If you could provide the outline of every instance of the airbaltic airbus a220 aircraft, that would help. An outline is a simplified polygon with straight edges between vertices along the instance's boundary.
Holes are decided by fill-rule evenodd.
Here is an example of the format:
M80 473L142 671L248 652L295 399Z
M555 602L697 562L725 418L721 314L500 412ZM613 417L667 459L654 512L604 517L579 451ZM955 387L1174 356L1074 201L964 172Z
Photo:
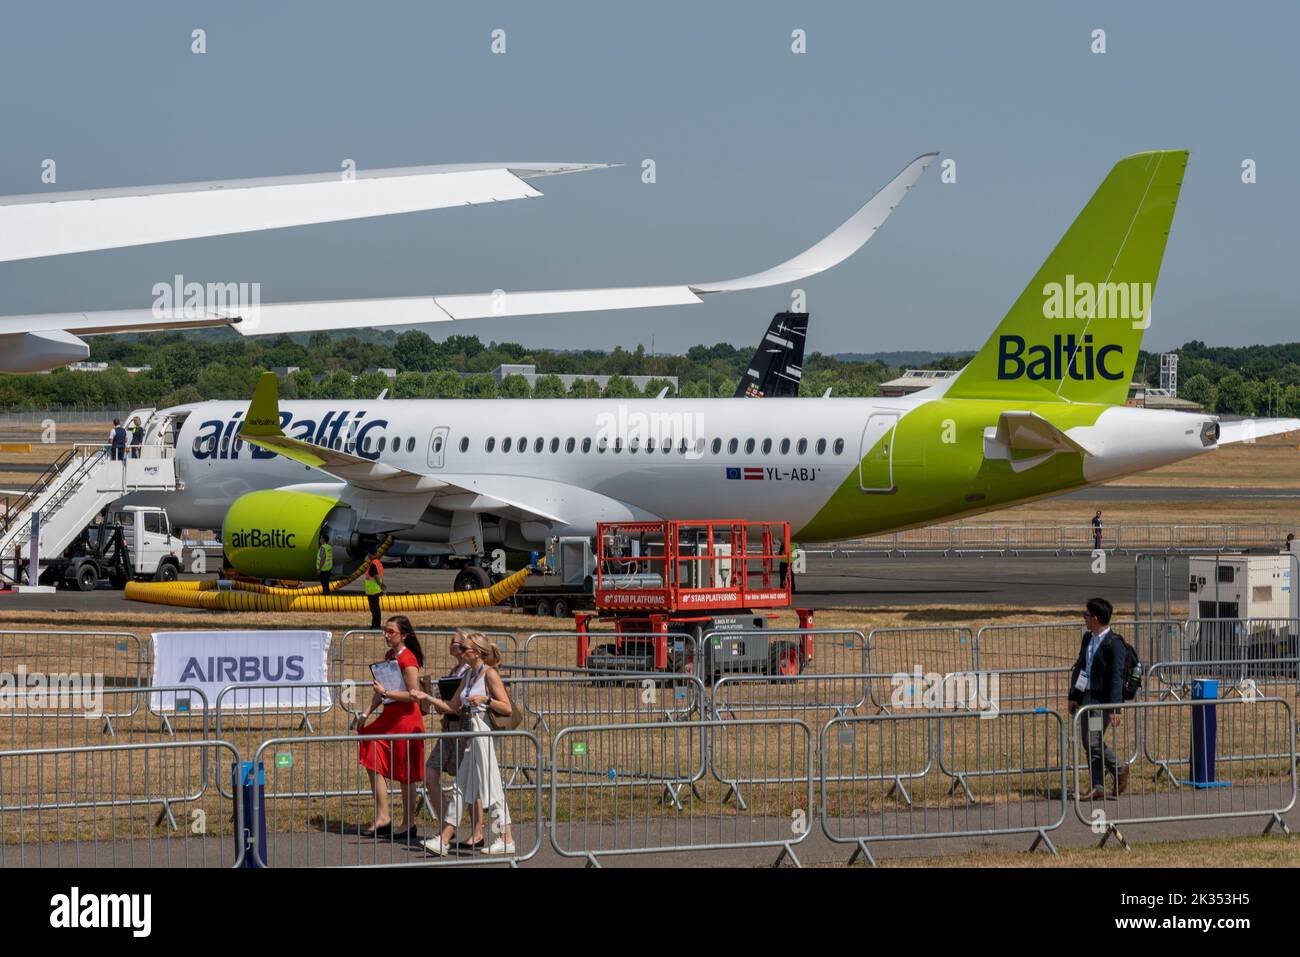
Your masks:
M159 413L183 418L177 438L178 473L186 489L160 499L179 525L222 528L227 554L235 566L253 575L311 579L316 535L321 528L353 554L388 532L403 540L450 543L457 552L480 555L495 543L535 548L551 534L593 534L597 521L711 517L789 521L799 541L822 541L922 525L1043 497L1209 452L1221 444L1300 428L1300 419L1221 424L1215 417L1124 406L1187 161L1186 151L1153 151L1119 161L985 344L957 377L931 389L902 398L845 398L662 400L311 401L278 403L274 375L264 375L248 408L227 401L196 404Z

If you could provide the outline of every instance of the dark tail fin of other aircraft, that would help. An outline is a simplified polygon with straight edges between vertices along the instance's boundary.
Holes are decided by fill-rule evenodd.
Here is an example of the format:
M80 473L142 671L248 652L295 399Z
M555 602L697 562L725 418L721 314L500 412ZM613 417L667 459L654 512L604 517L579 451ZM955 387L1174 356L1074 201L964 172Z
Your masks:
M735 392L735 397L797 397L799 393L805 344L809 317L807 313L782 312L774 316Z

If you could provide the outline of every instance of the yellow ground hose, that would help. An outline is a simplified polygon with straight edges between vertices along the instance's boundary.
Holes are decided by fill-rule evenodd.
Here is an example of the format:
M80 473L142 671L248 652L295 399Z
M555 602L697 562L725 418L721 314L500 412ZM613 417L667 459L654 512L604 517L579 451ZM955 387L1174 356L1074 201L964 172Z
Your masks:
M183 607L238 611L367 612L370 607L364 594L321 594L319 585L308 585L298 588L268 586L253 582L233 581L230 590L218 590L216 581L210 579L161 583L149 582L128 582L125 588L125 599ZM380 599L381 611L385 613L430 610L446 610L494 606L520 589L532 569L524 568L485 589L423 594L383 594ZM354 575L334 587L341 587L358 577Z

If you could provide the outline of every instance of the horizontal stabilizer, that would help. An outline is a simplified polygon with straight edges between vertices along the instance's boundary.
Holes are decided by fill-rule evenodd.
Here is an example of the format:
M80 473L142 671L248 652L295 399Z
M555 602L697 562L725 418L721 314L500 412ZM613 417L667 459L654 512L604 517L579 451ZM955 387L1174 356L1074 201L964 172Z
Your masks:
M1253 442L1260 438L1292 432L1300 431L1300 419L1292 418L1273 418L1269 419L1248 419L1219 423L1220 428L1218 445Z
M1089 450L1056 426L1036 413L1020 411L1002 412L996 427L985 430L984 452L986 458L1009 461L1014 472L1023 472L1046 461L1058 453L1078 453L1089 454Z

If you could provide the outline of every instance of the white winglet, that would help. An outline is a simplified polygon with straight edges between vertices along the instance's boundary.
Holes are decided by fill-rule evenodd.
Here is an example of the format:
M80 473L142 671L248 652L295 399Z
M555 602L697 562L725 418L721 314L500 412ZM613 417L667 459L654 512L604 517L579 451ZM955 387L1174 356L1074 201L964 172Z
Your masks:
M826 270L844 261L872 237L938 155L933 152L922 155L913 161L841 226L810 248L781 264L748 276L718 282L691 284L695 292L724 292L754 289L796 281Z

